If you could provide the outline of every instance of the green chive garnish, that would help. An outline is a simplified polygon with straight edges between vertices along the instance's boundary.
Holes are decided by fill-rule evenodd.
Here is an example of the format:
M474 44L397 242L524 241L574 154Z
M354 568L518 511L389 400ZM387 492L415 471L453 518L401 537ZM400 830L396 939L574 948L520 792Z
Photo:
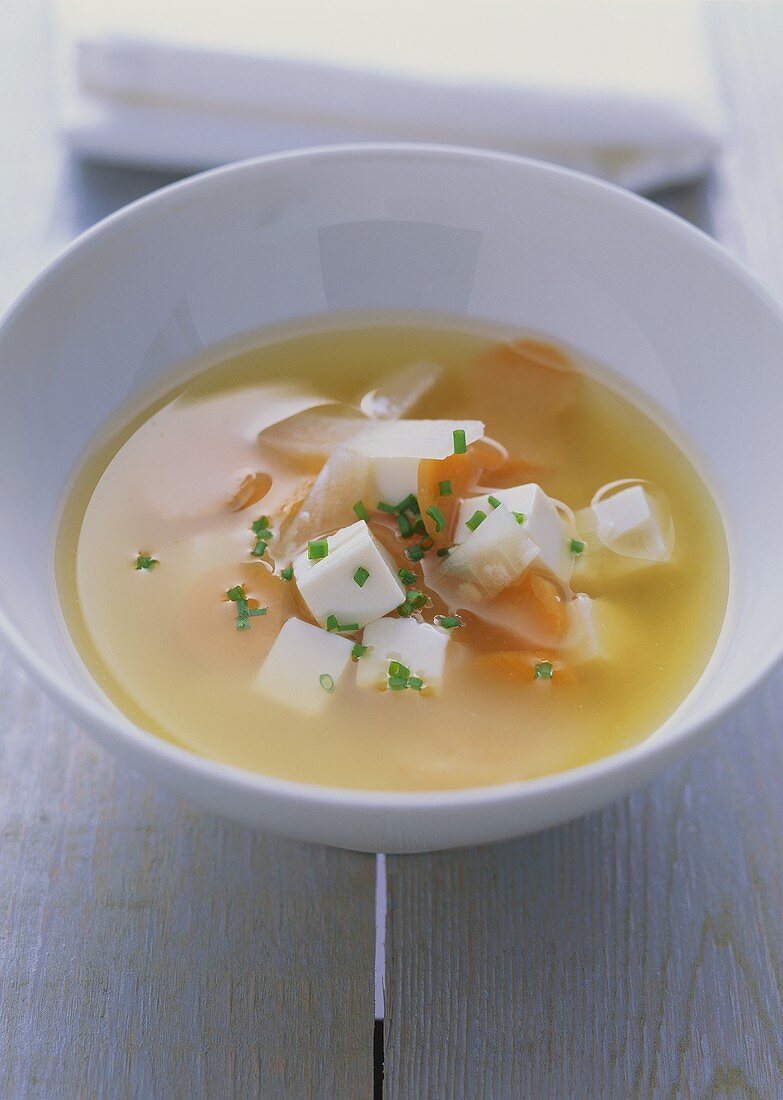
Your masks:
M419 503L417 497L411 493L396 506L397 513L410 512L416 515L420 513Z
M253 617L262 616L266 615L268 608L266 607L259 607L254 609L249 609L247 613L249 617Z
M309 560L319 560L328 556L328 544L327 539L319 539L308 541L307 554Z
M450 552L450 548L443 547L438 549L436 553L438 557L444 558L449 556Z
M407 689L408 685L407 679L401 678L389 678L387 682L388 684L388 689L394 691L398 691Z
M407 516L402 512L395 517L402 537L405 538L411 537L414 532L414 528Z
M475 531L482 522L487 518L486 513L481 510L477 510L466 522L466 526L472 531Z
M439 482L439 495L443 496L447 496L452 495L453 491L452 484L451 480L444 480Z
M490 495L488 498L488 502L494 510L501 506L501 501L497 498Z
M327 616L326 623L326 629L330 632L350 632L357 631L359 627L358 623L341 624L336 615L332 613Z
M571 538L569 545L569 548L572 553L576 555L581 555L585 549L585 543L580 540Z
M412 609L410 605L406 602L402 603L404 604L399 605L396 609L399 615L404 618L410 617L412 613Z
M453 434L454 454L463 454L467 452L466 435L464 429L454 429Z
M365 505L362 500L359 500L354 503L352 507L359 520L364 520L366 523L369 519L369 514Z
M445 526L445 519L440 509L436 506L432 506L426 509L426 514L432 518L435 524L436 533L442 531Z
M135 570L152 571L157 564L159 563L157 559L139 552L135 564Z
M405 555L409 560L414 562L422 560L425 552L421 545L416 544L407 548L405 551Z
M553 676L554 669L552 663L548 661L540 661L535 665L534 672L534 679L551 680Z
M332 693L335 689L335 685L333 677L331 675L324 673L319 676L319 683L322 689L328 693Z
M437 625L445 629L452 629L463 625L461 618L458 616L437 616L436 619Z
M420 691L424 686L422 678L416 677L409 677L408 682L408 687L414 690Z
M360 588L363 587L370 575L369 571L362 566L359 566L353 576L354 581Z
M416 534L421 535L427 537L428 534L426 526L422 520L418 519L414 525L413 530Z
M427 601L427 597L425 593L415 589L408 589L406 596L406 603L414 609L419 609L425 605Z
M393 515L397 515L397 510L396 506L380 501L377 505L377 510Z
M413 584L416 580L416 574L409 570L404 568L398 569L398 575L405 585Z
M513 514L520 525L525 522L526 517L524 513L517 512L513 512Z
M269 529L269 520L267 516L262 516L251 524L251 528L254 534L260 537L269 538L273 537L272 533Z
M293 579L294 571L292 566L289 566L282 569L280 574L281 578L285 581L290 581Z
M405 678L406 680L411 676L411 671L408 667L397 661L395 659L389 663L388 670L388 674L389 678Z
M235 602L246 599L244 588L244 585L238 585L229 589L226 593L228 600Z
M252 556L259 557L263 557L267 550L267 542L260 537L251 551Z
M351 656L353 660L357 661L367 653L372 647L359 643L353 645L351 652Z

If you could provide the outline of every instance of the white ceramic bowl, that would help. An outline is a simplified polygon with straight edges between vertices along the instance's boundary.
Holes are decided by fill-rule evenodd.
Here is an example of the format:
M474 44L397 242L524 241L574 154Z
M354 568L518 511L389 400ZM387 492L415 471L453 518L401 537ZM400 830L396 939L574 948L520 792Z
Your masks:
M206 173L152 195L107 219L77 240L21 297L0 328L0 627L36 679L103 745L188 798L220 813L302 839L365 850L412 851L480 843L532 831L580 815L626 792L681 755L770 669L782 651L781 550L783 539L781 416L783 409L783 318L769 297L728 254L699 231L640 198L578 174L526 160L483 152L423 146L359 146L276 155ZM731 607L717 652L699 684L676 714L645 742L598 762L534 781L441 793L379 793L323 788L273 779L210 762L140 731L109 704L70 655L59 625L52 567L53 527L66 480L92 435L128 396L200 349L267 324L341 309L435 310L538 329L582 350L635 383L676 419L701 456L723 503L731 544Z

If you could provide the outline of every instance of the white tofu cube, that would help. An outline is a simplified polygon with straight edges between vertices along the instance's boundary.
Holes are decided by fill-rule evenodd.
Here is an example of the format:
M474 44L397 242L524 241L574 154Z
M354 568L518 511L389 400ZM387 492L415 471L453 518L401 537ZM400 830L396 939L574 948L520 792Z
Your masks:
M293 568L298 589L310 612L321 626L326 626L328 615L335 615L341 624L357 624L360 628L386 614L405 601L405 589L398 577L392 559L373 535L364 521L359 521L327 537L328 553L323 559L309 560L307 550L294 559ZM368 575L360 585L365 571ZM357 581L357 571L362 571Z
M440 571L443 576L458 582L459 596L471 601L490 599L508 586L515 583L530 564L539 557L539 549L513 514L504 506L494 509L488 505L488 515L473 532L468 529L468 537L444 559Z
M366 689L381 687L386 683L390 661L398 661L410 669L412 675L420 677L428 689L437 692L441 688L447 647L449 643L449 633L429 624L421 623L414 619L398 619L382 618L367 626L363 635L363 644L371 647L370 651L359 659L357 667L357 685Z
M608 548L621 555L652 561L665 561L671 556L673 528L665 529L656 514L651 497L642 485L638 484L620 490L593 503L592 508L596 521L598 538Z
M484 425L481 421L421 420L396 420L384 424L377 421L367 435L354 440L351 445L352 449L370 460L378 499L395 505L410 494L418 492L418 469L422 459L444 459L454 453L454 430L464 429L467 446L484 436Z
M490 515L494 508L489 502L489 495L500 501L510 511L523 514L525 518L522 528L539 549L538 565L542 566L567 584L570 580L574 565L574 557L569 550L569 532L565 522L545 492L535 482L505 489L496 490L491 494L463 499L461 503L454 538L455 543L462 543L470 533L467 522L478 509Z
M351 660L352 642L347 638L331 633L295 618L286 621L274 642L253 684L253 691L274 702L308 715L316 715L322 712L337 689Z

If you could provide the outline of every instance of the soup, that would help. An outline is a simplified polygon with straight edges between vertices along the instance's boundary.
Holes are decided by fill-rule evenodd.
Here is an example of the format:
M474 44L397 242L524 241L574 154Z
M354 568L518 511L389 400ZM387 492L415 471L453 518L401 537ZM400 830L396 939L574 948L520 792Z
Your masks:
M640 741L672 713L694 685L713 650L724 616L728 583L727 545L714 500L669 428L600 368L537 336L436 320L354 318L261 334L254 343L220 349L183 368L178 383L135 402L96 442L68 494L58 540L57 577L66 624L83 661L112 702L141 727L206 757L288 780L364 789L423 790L485 785L535 777L589 762Z

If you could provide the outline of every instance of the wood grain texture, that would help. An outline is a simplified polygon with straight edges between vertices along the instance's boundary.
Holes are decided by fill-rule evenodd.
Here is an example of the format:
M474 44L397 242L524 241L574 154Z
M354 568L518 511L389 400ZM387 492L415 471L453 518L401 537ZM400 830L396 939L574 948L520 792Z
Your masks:
M374 903L373 858L311 847L264 836L191 809L94 748L39 692L0 645L0 1098L46 1100L259 1097L279 1099L334 1096L364 1100L372 1094ZM84 228L122 204L169 180L156 174L82 164L69 159L54 140L44 2L0 3L0 149L0 310L51 254Z
M388 859L386 1100L507 1098L760 1097L783 1097L783 771L783 679L781 672L693 760L604 812L528 839L466 852ZM703 190L710 227L780 295L783 283L783 4L715 3L707 11L728 113L730 148L713 181Z
M258 834L188 807L90 745L9 659L0 655L0 1096L56 1098L346 1097L366 1100L372 1089L374 862L371 857L306 846Z

